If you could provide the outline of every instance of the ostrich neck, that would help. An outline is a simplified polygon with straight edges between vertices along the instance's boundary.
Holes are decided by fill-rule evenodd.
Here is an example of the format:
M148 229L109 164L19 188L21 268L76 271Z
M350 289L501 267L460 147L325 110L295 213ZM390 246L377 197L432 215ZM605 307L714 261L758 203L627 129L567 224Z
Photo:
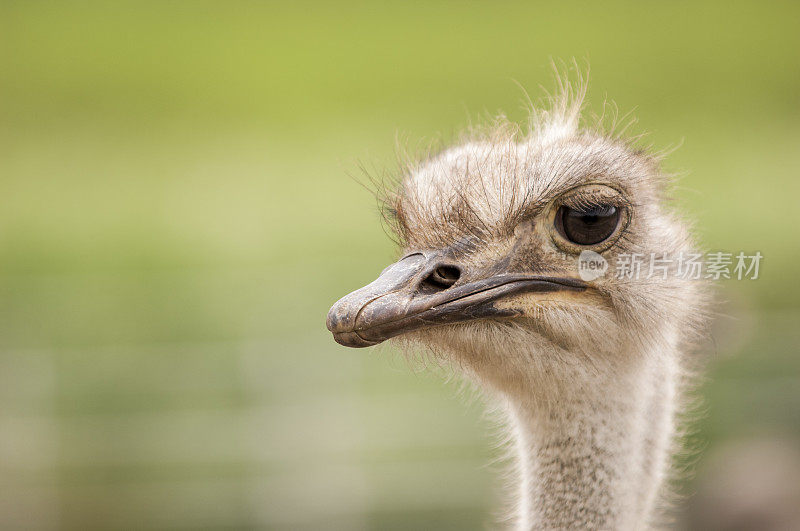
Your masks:
M609 370L587 371L575 367L559 375L557 369L542 381L542 373L530 381L530 388L503 392L515 440L515 450L519 474L516 519L518 529L644 529L652 526L654 509L667 469L674 430L673 423L677 366L673 356L651 353L627 353L618 359L630 360Z

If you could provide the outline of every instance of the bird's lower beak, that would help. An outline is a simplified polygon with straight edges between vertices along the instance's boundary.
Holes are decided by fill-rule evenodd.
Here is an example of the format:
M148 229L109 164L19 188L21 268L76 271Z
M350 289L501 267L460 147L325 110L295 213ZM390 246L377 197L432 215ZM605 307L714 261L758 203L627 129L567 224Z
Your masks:
M338 343L350 347L364 347L374 345L401 334L419 329L483 318L495 318L512 317L520 314L520 310L496 307L496 301L514 294L530 292L548 292L564 290L584 290L587 284L577 279L530 274L508 273L501 272L470 281L468 273L438 253L414 253L387 267L375 281L347 295L335 303L328 313L327 326ZM441 275L442 267L448 273L443 283Z

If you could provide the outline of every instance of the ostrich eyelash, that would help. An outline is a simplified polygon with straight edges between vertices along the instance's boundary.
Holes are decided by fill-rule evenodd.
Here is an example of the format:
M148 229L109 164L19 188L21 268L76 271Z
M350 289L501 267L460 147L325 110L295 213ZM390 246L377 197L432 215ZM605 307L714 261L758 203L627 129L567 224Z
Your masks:
M578 195L566 198L559 203L562 205L580 211L587 211L607 207L625 208L630 206L628 202L621 196L613 196L604 194L600 196L594 196Z

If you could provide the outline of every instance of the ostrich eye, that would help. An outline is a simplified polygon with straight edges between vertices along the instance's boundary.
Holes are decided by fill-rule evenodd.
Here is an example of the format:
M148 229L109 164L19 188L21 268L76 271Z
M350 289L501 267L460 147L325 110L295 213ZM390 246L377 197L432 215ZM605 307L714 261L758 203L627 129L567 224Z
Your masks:
M560 207L556 216L556 228L561 235L571 242L580 245L594 245L602 242L613 234L618 224L620 217L619 211L616 207L608 205L600 205L587 208L575 209L565 206Z

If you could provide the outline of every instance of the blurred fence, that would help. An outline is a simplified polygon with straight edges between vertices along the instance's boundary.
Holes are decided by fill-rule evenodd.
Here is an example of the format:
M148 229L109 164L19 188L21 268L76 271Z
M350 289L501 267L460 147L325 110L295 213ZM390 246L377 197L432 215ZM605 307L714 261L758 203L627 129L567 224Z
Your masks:
M418 386L365 386L360 364L316 356L297 357L276 342L242 342L97 348L57 352L37 351L4 351L0 357L0 457L3 491L0 520L2 529L25 528L322 528L361 529L392 521L395 515L403 525L417 518L449 525L480 527L490 502L481 431L457 400L443 400L439 383L420 376ZM325 347L308 341L308 352L323 352Z

